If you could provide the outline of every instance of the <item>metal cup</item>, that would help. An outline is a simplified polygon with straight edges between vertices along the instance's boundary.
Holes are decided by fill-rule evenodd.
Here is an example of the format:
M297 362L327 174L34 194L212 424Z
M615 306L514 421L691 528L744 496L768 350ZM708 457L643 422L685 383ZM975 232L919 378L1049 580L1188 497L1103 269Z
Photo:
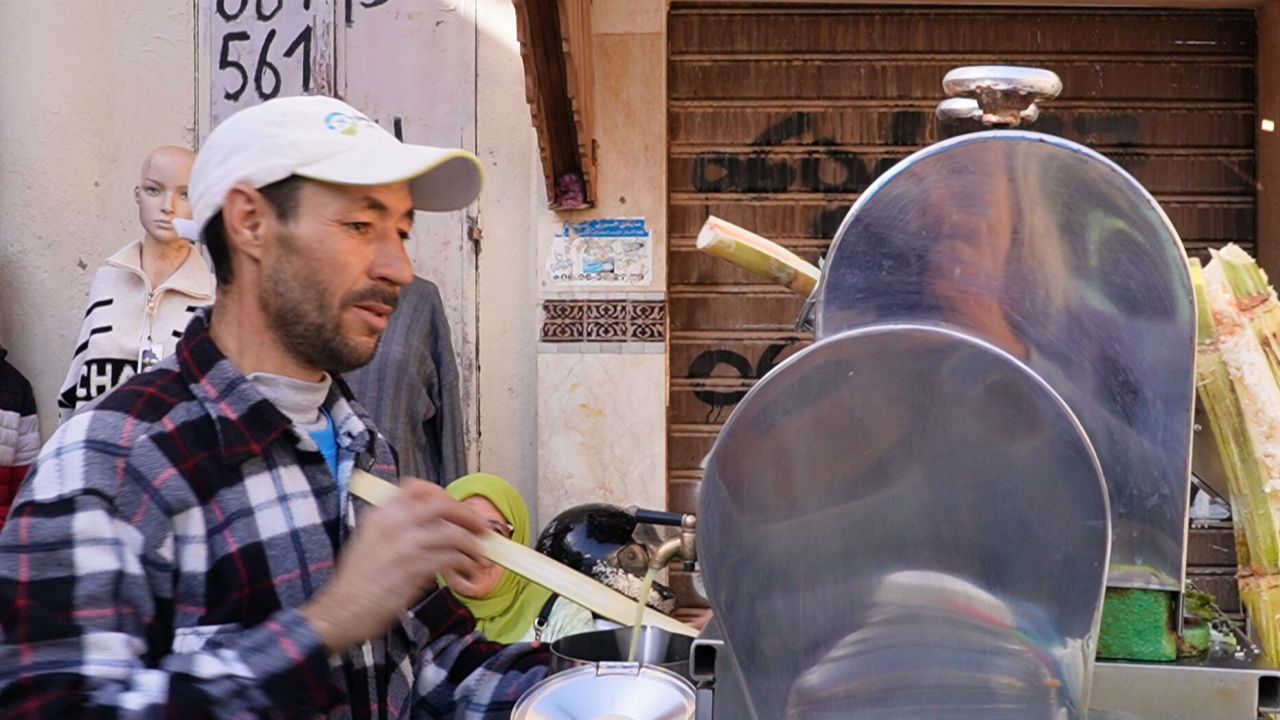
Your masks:
M627 663L632 633L632 628L618 628L610 630L595 631L562 637L551 644L552 658L550 669L552 674L584 665L603 663ZM642 665L655 665L675 673L686 680L690 680L688 667L693 638L672 634L658 627L642 626L636 661Z

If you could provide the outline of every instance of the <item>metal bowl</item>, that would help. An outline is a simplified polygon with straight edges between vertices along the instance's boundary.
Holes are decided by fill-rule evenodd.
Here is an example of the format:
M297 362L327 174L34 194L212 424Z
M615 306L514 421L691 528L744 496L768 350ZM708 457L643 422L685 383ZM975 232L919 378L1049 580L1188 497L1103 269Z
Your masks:
M632 628L618 628L565 636L552 643L551 649L553 656L549 672L556 673L576 667L601 663L627 663L632 633ZM637 653L637 662L647 666L658 666L689 680L688 666L693 638L672 634L658 627L643 626Z

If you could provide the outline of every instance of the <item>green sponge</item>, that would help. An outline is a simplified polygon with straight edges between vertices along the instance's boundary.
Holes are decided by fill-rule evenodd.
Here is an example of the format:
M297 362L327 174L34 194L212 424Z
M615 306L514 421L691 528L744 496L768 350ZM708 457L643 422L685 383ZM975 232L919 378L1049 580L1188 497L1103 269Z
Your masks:
M1195 657L1204 655L1209 651L1211 642L1210 624L1206 623L1191 625L1189 621L1184 627L1184 633L1178 637L1178 657Z
M1163 591L1115 588L1106 588L1097 653L1097 657L1117 660L1172 661L1177 657L1174 615L1176 606L1174 594Z

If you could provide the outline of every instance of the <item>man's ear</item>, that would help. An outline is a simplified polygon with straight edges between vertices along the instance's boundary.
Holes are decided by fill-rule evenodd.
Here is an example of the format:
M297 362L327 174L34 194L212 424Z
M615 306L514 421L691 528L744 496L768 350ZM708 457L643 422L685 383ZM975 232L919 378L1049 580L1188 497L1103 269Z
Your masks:
M224 202L222 213L226 237L229 246L238 250L254 260L262 260L268 238L275 233L270 232L278 221L274 209L258 190L246 184L240 183L235 185L229 190Z

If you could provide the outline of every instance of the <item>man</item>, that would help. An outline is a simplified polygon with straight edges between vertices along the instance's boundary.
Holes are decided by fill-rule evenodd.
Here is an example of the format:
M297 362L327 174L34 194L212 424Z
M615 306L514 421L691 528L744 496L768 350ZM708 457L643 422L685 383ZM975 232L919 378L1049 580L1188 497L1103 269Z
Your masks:
M171 353L196 308L212 301L214 280L201 255L175 231L174 220L191 218L187 184L196 155L185 147L165 145L154 149L145 158L134 194L143 236L114 253L94 274L75 352L57 401L60 420L137 373L148 369Z
M479 163L469 152L403 145L354 109L328 97L277 99L235 114L210 134L191 175L192 222L212 258L218 285L215 305L197 312L172 356L71 417L43 449L0 536L0 716L22 717L407 717L418 694L431 714L502 717L522 689L545 674L546 652L484 642L472 633L473 621L448 592L438 592L413 608L441 572L475 572L482 521L431 484L406 477L397 503L373 509L346 491L354 466L393 479L393 454L337 375L369 361L412 269L404 247L416 210L451 210L472 202L481 184Z

